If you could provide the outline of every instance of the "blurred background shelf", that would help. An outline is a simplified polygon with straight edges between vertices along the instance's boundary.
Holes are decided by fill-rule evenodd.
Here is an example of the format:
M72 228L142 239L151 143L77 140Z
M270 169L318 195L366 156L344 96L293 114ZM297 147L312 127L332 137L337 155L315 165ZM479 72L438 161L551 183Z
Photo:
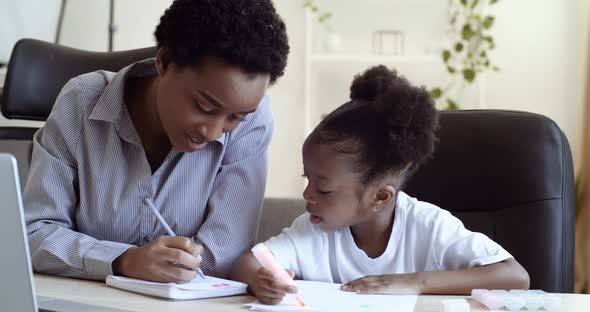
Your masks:
M363 54L335 54L323 53L321 54L312 54L310 57L310 61L315 62L345 62L343 61L352 62L379 63L386 63L390 64L403 63L439 63L441 62L440 58L432 55L422 56L409 56L387 55Z

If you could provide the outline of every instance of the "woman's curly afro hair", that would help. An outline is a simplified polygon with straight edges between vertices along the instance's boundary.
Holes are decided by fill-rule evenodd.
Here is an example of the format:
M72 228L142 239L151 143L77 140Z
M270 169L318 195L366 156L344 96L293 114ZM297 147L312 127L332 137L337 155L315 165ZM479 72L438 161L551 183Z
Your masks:
M289 48L285 25L281 18L276 12L271 0L175 0L162 16L154 34L158 48L165 48L168 53L170 62L180 66L196 65L203 56L214 56L219 57L228 63L242 68L249 73L270 73L270 83L274 83L278 77L282 76L287 63Z

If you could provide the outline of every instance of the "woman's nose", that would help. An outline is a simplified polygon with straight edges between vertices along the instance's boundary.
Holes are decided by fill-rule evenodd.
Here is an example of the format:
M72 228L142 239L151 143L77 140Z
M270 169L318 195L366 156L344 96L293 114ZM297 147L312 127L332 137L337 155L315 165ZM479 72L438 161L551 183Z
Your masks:
M224 124L223 120L219 118L214 119L210 122L203 125L200 130L200 135L209 142L213 141L217 139L223 134Z

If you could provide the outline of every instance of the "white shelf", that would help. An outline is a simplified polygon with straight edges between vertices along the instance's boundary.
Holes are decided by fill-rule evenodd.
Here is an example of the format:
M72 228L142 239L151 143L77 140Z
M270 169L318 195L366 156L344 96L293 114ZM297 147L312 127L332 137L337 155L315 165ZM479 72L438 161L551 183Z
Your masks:
M420 56L407 56L387 55L365 54L310 54L310 61L315 62L340 62L344 61L351 62L365 62L374 63L378 62L389 63L440 63L442 62L440 57L432 55Z

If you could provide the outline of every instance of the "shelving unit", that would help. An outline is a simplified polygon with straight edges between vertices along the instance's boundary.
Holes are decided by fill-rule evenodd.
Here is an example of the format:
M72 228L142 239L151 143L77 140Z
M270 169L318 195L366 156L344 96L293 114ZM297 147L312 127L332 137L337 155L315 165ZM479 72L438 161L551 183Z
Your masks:
M435 63L440 62L440 58L433 56L404 56L386 55L364 54L311 54L309 60L312 62L341 62L345 61L356 62L368 62L376 63L380 62L389 63Z
M334 1L317 0L318 4L323 10L333 12L335 19L340 18L333 28L348 45L338 50L322 51L321 36L327 33L314 19L316 17L307 11L305 17L305 42L304 97L305 135L307 135L320 120L322 115L331 111L348 100L348 90L354 76L371 66L382 64L395 69L413 83L427 87L443 86L448 78L440 57L440 52L445 45L446 5L438 0L418 0L410 2L399 0L369 0L361 4L352 0ZM403 55L380 55L372 53L371 34L380 27L401 29L406 33L404 46L408 47ZM485 108L485 77L479 76L476 88L469 88L463 97L462 108ZM375 11L370 13L358 14L359 9Z

